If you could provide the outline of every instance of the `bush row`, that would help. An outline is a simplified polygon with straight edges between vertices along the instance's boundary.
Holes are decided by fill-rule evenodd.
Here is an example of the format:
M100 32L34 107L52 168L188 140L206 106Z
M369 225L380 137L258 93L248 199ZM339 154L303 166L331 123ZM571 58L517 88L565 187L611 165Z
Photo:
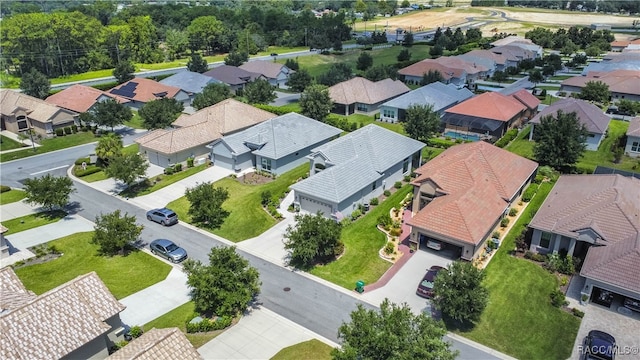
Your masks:
M11 187L4 185L0 185L0 193L2 193L7 192L11 190Z
M196 323L186 322L186 329L187 333L205 332L224 329L232 324L232 318L228 316L224 316L216 319L217 320L212 320L204 318L201 322Z
M85 171L81 167L77 166L74 168L74 172L75 176L79 177L83 177L92 174L99 172L103 169L99 167L94 165L88 165Z
M428 140L427 139L427 144L432 147L441 148L446 149L456 144L454 141L447 140L445 139L436 138L432 138Z
M516 129L512 129L508 131L507 131L505 135L497 141L494 145L498 147L503 148L516 138L518 134L518 130Z
M538 188L538 185L534 183L531 183L524 192L522 196L522 200L525 202L529 202L532 199L536 192Z

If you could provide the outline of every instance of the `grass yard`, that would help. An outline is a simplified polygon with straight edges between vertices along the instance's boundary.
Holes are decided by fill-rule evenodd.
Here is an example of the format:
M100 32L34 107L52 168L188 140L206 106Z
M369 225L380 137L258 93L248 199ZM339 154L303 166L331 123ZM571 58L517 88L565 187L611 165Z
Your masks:
M396 207L412 189L411 185L406 185L358 220L343 228L341 238L345 246L345 251L341 258L323 266L316 266L309 272L324 279L349 289L353 289L357 280L363 280L367 284L375 283L392 265L379 257L378 252L386 242L386 236L376 228L377 218L381 215L390 211L392 207Z
M553 90L559 90L560 88L560 84L554 85L547 83L545 84L547 85L537 85L536 88L541 89L548 90L546 91Z
M532 126L528 125L518 134L519 135L504 148L511 152L521 156L529 159L533 159L533 150L534 142L528 140L529 135L531 127Z
M346 117L349 123L359 123L360 127L365 126L372 123L384 128L398 133L404 135L406 135L403 124L397 123L389 123L381 121L376 121L373 116L363 115L365 114L353 114Z
M93 232L82 232L48 242L64 255L57 259L48 262L18 268L14 270L27 289L31 290L37 294L41 294L73 279L80 275L95 271L111 292L118 300L142 290L160 281L164 280L171 270L171 266L152 256L141 251L134 251L126 256L103 257L97 254L98 246L90 243Z
M3 205L19 201L25 198L26 197L26 193L21 190L13 189L11 190L6 192L0 193L0 205Z
M36 148L35 151L30 147L24 150L1 154L0 155L0 162L5 162L18 159L40 154L70 147L89 143L97 141L97 140L92 132L78 132L78 133L55 138L41 140L41 146Z
M544 100L541 100L541 103L546 105L550 105L562 99L551 95L547 94Z
M132 197L146 195L182 180L197 173L206 169L209 165L203 164L169 175L163 174L158 175L139 184L128 188L119 194L119 195L131 198Z
M45 225L54 223L65 217L67 213L60 210L49 212L42 212L28 215L8 220L3 221L3 225L9 230L3 234L6 236Z
M137 111L132 111L133 115L132 119L130 121L124 122L124 125L135 129L145 129L144 125L143 124L143 120L140 116Z
M331 352L334 348L316 339L312 339L301 343L284 348L271 358L271 360L294 360L303 359L324 360L328 360L332 359Z
M557 76L553 76L549 77L549 80L558 80L560 81L568 79L573 77L575 76L569 75L555 75Z
M527 260L513 257L507 253L515 247L515 237L525 228L552 188L553 184L543 183L537 193L505 239L499 250L486 269L486 277L484 283L489 291L488 305L475 328L467 332L455 331L459 334L497 350L521 359L566 359L570 356L580 323L580 319L551 305L549 297L550 292L558 287L557 278L540 266Z
M0 135L0 151L5 151L9 150L18 149L27 146L20 142L8 137L4 136L5 135Z
M243 184L234 178L228 177L215 182L214 186L228 189L230 197L222 206L231 213L225 221L221 228L213 230L204 229L231 241L236 242L252 238L261 234L275 224L276 220L261 207L261 193L268 190L274 197L285 193L295 181L308 173L309 165L306 163L280 176L273 181L259 185L253 185ZM190 204L184 196L166 205L177 213L180 219L190 223L192 218L187 214Z
M105 180L110 177L102 170L95 173L80 177L80 179L88 183ZM122 149L122 154L134 154L139 152L139 145L135 143L127 146ZM88 165L88 169L92 167L97 167L93 163L92 165ZM76 174L74 168L74 175ZM77 165L76 166L77 169Z
M186 333L186 322L190 320L195 312L195 306L193 302L190 301L157 318L142 326L142 327L145 332L153 328L164 328L177 327L182 331L193 346L197 348L205 344L223 332L223 330L214 331L202 334L190 334Z

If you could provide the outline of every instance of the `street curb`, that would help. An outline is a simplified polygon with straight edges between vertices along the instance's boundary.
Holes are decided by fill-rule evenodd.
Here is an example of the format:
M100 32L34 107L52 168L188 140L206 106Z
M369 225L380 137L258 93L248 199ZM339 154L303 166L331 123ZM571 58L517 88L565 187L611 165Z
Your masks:
M7 164L26 159L27 158L36 158L36 157L48 154L54 154L58 152L65 151L71 149L76 148L87 145L93 144L97 144L99 142L97 141L89 143L87 143L65 148L47 152L31 156L25 157L19 159L11 160L6 162L2 162L2 164Z

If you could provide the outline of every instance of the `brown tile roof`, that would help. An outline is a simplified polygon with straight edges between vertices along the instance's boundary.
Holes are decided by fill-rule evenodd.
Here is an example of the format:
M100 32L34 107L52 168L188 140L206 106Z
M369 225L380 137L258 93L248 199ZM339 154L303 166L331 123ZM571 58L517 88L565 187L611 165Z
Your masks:
M58 112L63 111L71 113L45 101L25 94L10 90L2 89L0 92L0 112L2 115L9 116L13 115L18 109L24 109L27 113L29 118L42 123L51 122L51 118L55 116Z
M154 328L146 332L138 338L134 340L127 345L110 356L106 359L113 360L155 360L159 359L164 360L199 360L203 359L186 337L179 329L175 328L158 329Z
M36 296L34 293L26 289L11 267L7 267L0 269L0 317L3 314L21 306L33 300Z
M408 76L422 77L422 76L430 71L438 71L441 75L444 80L449 80L454 76L458 78L463 75L462 69L453 69L446 66L440 63L436 62L431 59L426 59L413 64L399 70L398 69L398 74Z
M497 54L503 55L507 60L512 61L520 61L524 59L534 59L535 55L533 51L528 50L515 45L502 45L504 46L499 46L489 49L491 51Z
M446 110L445 113L451 113L477 117L502 121L508 121L520 113L526 110L525 106L517 100L511 97L495 92L487 92L469 99Z
M329 94L334 103L343 104L352 104L356 103L369 104L375 104L398 96L406 93L412 90L399 80L386 79L374 82L362 77L356 77L329 87Z
M453 69L460 69L464 70L468 74L473 75L481 72L485 72L489 70L488 68L484 66L479 64L475 64L456 57L441 57L434 60L436 62L441 64L446 67Z
M491 45L495 47L508 45L515 42L517 43L521 43L533 45L535 44L529 39L523 38L525 37L511 35L501 39L499 39L491 43Z
M614 47L625 47L632 44L636 45L640 45L640 39L637 39L633 40L618 40L611 42L611 46Z
M60 107L79 113L83 113L87 111L97 102L100 97L105 96L112 98L121 103L129 102L129 100L125 98L102 91L85 85L76 84L48 97L45 101Z
M483 240L509 204L508 201L516 194L537 168L537 163L514 154L485 142L481 141L453 146L415 171L419 176L411 183L416 187L427 181L433 182L441 194L416 214L407 224L465 242L477 244Z
M58 359L68 354L107 332L112 327L104 322L126 308L119 303L96 274L92 272L78 277L43 294L38 296L30 302L3 314L0 317L0 358L25 359Z
M277 63L271 61L263 60L254 60L243 64L238 68L245 70L249 72L258 73L264 75L265 77L274 79L278 77L278 76L285 66L283 64Z
M244 129L266 120L276 117L276 115L232 99L227 99L219 103L200 110L191 115L183 114L172 124L178 128L168 130L162 129L155 130L137 139L136 143L149 149L166 154L170 154L212 142L227 134Z
M501 65L505 65L506 63L506 57L500 54L495 53L488 50L473 50L464 54L466 55L471 55L473 56L485 58L493 60L496 64Z
M582 88L590 81L600 81L608 85L611 92L636 95L640 95L640 71L636 70L614 70L616 71L604 72L591 72L586 75L588 76L577 76L566 79L561 84L561 86L573 86Z
M510 95L512 97L519 101L529 109L532 110L536 110L541 102L538 98L525 89L522 89Z
M631 118L628 129L626 133L627 136L631 136L640 137L640 117L636 117L632 119Z
M560 109L564 113L576 112L579 122L584 124L589 132L599 134L604 134L606 131L610 122L611 118L605 114L601 109L594 105L581 99L569 98L565 98L554 103L544 109L534 117L531 121L534 124L540 124L542 117L550 116L557 117L557 113Z
M147 102L163 98L173 98L181 89L177 87L166 85L156 81L144 78L137 78L137 77L113 88L108 92L111 94L117 95L140 102ZM133 96L118 92L124 87L132 88L131 89Z

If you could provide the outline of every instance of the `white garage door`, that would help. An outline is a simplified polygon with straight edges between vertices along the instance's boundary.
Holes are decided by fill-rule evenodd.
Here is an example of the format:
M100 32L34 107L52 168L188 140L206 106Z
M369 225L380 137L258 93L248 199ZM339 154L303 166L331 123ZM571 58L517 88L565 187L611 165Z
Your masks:
M330 217L331 213L331 206L328 204L312 199L300 196L300 207L302 211L310 213L315 214L319 211L324 214L325 217Z
M233 159L226 157L214 154L213 164L214 166L218 166L226 169L233 170Z

